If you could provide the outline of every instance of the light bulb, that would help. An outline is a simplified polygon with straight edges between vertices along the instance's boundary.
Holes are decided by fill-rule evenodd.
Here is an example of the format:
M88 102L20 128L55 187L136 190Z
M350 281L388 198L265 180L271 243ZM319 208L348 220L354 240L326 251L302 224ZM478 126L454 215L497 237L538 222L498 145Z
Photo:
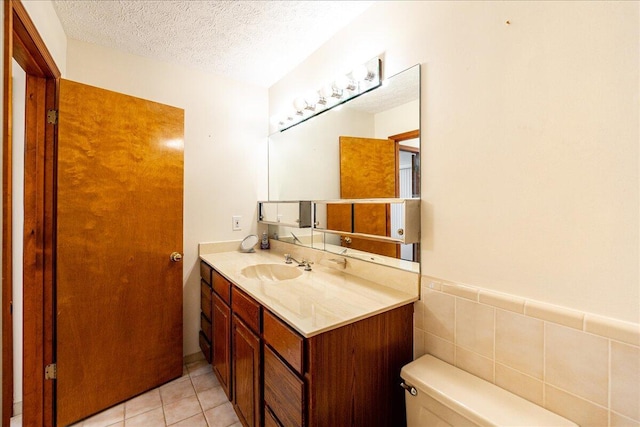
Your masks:
M338 89L339 90L343 90L348 88L350 82L348 78L345 76L339 76L334 82L334 87Z
M306 94L304 98L306 105L305 109L312 111L314 111L318 102L320 97L317 91L311 91Z
M333 97L338 99L342 97L342 89L337 88L335 85L326 85L321 89L320 94L325 100L327 102L331 102Z
M303 97L299 97L294 100L294 106L295 110L299 113L305 109L307 105L307 104Z
M369 77L371 73L369 72L365 65L360 65L355 68L354 69L351 74L355 81L361 82L359 81L369 80L368 76Z

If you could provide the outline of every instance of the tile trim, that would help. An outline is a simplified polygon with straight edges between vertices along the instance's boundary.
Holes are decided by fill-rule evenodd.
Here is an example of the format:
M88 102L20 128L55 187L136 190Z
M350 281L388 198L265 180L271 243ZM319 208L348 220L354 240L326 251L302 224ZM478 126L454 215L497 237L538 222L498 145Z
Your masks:
M496 308L514 312L560 325L569 327L606 338L636 346L640 345L640 324L616 319L571 309L547 303L489 290L464 284L460 284L429 276L421 275L421 283L428 286L430 290L437 291L463 298Z

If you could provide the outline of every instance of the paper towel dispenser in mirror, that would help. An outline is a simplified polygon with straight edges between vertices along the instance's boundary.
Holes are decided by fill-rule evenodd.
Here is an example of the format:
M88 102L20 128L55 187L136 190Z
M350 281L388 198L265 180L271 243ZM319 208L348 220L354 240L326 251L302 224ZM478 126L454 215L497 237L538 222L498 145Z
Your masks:
M405 244L419 243L420 237L420 199L404 199L385 198L381 199L346 199L317 201L313 201L314 213L314 230L335 234L343 236L341 245L346 246L353 243L353 238Z
M312 224L311 201L280 201L276 202L260 201L258 204L258 216L259 222L270 224L301 228L309 228Z

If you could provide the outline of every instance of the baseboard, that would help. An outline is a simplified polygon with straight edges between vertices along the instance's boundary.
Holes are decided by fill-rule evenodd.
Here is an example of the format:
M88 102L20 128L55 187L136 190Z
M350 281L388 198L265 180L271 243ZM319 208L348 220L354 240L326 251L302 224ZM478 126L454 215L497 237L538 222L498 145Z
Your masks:
M204 355L200 350L199 352L189 355L184 356L183 361L185 365L188 364L196 362L205 359Z

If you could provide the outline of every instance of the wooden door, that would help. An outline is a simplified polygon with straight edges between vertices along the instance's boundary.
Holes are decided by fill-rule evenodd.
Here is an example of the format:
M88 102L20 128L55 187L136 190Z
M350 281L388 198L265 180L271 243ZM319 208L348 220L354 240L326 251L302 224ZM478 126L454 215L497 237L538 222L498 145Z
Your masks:
M61 84L58 135L57 250L57 333L56 337L57 365L57 425L65 426L182 375L182 263L169 260L172 252L182 253L183 159L183 110L82 84L63 80Z
M396 142L388 139L379 139L341 136L339 140L340 144L340 186L341 198L348 199L390 198L397 197L398 185L398 163ZM353 208L353 232L386 236L390 236L390 206L382 204L356 204ZM351 248L393 257L398 257L398 245L393 243L374 241L352 237L349 244L342 238L342 245Z

